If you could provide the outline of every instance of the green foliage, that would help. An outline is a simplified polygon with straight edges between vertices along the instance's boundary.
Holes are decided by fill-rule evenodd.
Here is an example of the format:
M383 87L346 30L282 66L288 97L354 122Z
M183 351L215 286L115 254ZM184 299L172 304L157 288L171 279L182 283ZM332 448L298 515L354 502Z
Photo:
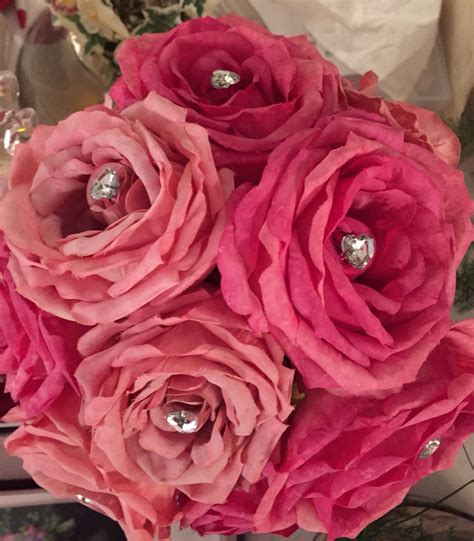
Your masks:
M38 532L43 532L46 534L45 541L57 541L58 539L65 540L71 538L76 527L75 518L65 519L58 515L51 506L45 506L29 512L25 516L11 509L0 510L0 535L19 534L19 541L33 529Z
M198 16L202 16L206 0L157 0L150 2L143 0L101 0L104 4L113 9L133 37L147 33L160 33L169 31L183 21ZM117 35L108 33L106 38L101 32L100 27L98 32L89 33L83 22L80 11L70 15L55 11L51 0L47 0L52 6L53 12L60 19L67 20L74 28L73 33L81 35L84 45L80 55L88 67L95 71L109 86L120 75L119 68L115 61L115 52L122 39ZM95 62L102 57L106 62Z
M461 312L467 311L474 308L474 259L470 259L469 254L468 254L459 267L457 273L457 278L455 300L456 308ZM474 245L472 245L470 250L474 250Z
M133 32L134 35L140 35L146 33L159 33L168 31L178 24L180 21L180 12L176 10L171 11L167 13L161 13L152 9L143 9L144 22L135 28Z
M458 123L451 120L447 121L447 123L456 134L460 141L461 145L461 161L474 154L474 91L468 101L465 111Z
M427 533L423 525L423 521L421 517L414 518L413 520L408 520L412 513L406 509L402 505L380 519L371 524L366 528L356 537L355 541L435 541L440 539L440 533ZM465 536L461 537L457 535L452 526L447 526L446 529L442 534L443 541L466 541ZM340 538L336 541L354 541L347 538Z
M198 16L201 17L203 14L204 7L206 0L184 0L183 4L183 8L190 5L193 6L196 10Z

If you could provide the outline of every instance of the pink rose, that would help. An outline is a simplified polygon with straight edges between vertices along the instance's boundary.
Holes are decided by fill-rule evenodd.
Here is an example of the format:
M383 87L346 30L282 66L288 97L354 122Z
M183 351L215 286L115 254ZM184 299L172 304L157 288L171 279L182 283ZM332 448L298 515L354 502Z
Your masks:
M61 392L65 384L74 380L72 375L80 360L77 350L77 341L86 329L77 324L60 319L41 310L18 294L7 266L9 255L0 234L0 374L6 375L5 392L10 393L13 401L21 404L28 416L35 416L47 408Z
M183 508L183 518L180 525L184 528L191 527L201 535L217 535L230 536L248 533L254 529L256 511L259 503L268 489L268 484L265 479L244 490L234 490L223 504L212 505L191 501L187 502Z
M223 228L225 196L233 187L228 171L219 178L214 165L206 132L202 127L184 122L184 111L152 93L146 100L124 111L121 116L103 107L96 107L73 115L55 127L44 126L37 129L28 144L20 146L14 157L9 179L10 188L0 204L0 225L12 254L9 267L19 292L50 313L88 325L115 320L126 316L152 300L163 302L174 297L204 277L214 266L218 241Z
M406 132L392 126L381 116L353 110L321 119L316 128L296 135L273 151L258 187L241 186L234 193L229 204L230 217L219 247L218 261L224 298L232 310L247 317L254 332L271 332L297 367L308 387L341 388L352 394L389 389L414 379L423 361L447 331L455 284L455 271L472 237L470 218L472 204L461 173L421 147L405 140ZM351 236L366 236L366 251L351 253ZM375 242L375 255L371 260L368 236ZM349 242L342 253L342 238Z
M123 75L110 90L111 95L120 108L145 98L150 92L154 91L188 110L188 120L206 126L214 146L216 165L230 167L237 171L238 179L257 182L268 155L279 143L295 132L312 126L322 113L333 112L337 107L339 96L339 76L335 66L324 60L304 36L289 38L273 35L259 25L236 16L227 16L217 19L207 17L188 21L166 33L145 35L124 42L116 55ZM228 70L240 76L239 82L226 88L212 88L211 79L214 70Z
M231 531L239 533L242 524L254 532L282 531L298 527L310 531L329 532L329 541L339 537L355 537L361 530L400 503L410 488L419 480L435 471L450 468L462 443L474 430L474 319L455 326L422 368L416 381L403 387L401 391L380 399L335 396L323 390L312 390L295 412L288 433L284 435L279 456L266 469L267 482L261 481L257 497L250 502L241 491L233 492L225 505L203 507L199 504L192 504L184 519L203 534Z
M372 72L368 72L362 78L359 84L359 92L355 89L350 81L343 80L343 88L349 106L361 110L378 113L385 117L390 124L406 130L409 141L420 145L430 150L447 163L455 166L459 161L461 150L461 145L455 134L434 112L421 108L416 107L408 103L389 101L375 95L376 85L379 78Z
M236 486L246 487L258 481L263 468L287 426L284 421L291 411L290 398L293 371L283 366L283 353L270 336L255 338L243 319L230 311L220 297L203 290L199 290L178 299L162 309L160 317L154 306L146 307L122 322L98 326L88 332L80 341L79 348L84 357L76 375L84 396L82 416L84 423L92 429L92 460L97 455L107 457L121 475L137 483L157 483L176 488L192 500L210 503L222 503Z
M90 431L78 423L80 399L71 388L66 388L59 398L47 411L44 415L37 417L29 424L24 424L11 435L6 442L7 452L23 460L23 466L38 484L58 497L78 499L79 501L119 522L126 534L128 541L154 541L157 530L170 524L179 516L172 488L154 483L132 483L119 474L106 457L95 450ZM95 464L91 458L92 451L98 460Z

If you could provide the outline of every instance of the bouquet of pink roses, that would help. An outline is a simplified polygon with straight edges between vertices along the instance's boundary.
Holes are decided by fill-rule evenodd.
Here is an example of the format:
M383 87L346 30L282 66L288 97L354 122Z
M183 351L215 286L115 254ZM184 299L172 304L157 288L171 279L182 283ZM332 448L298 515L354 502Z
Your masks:
M7 416L22 423L6 444L39 484L56 495L71 497L119 521L130 541L166 538L174 522L202 533L293 532L297 527L349 538L402 501L412 484L433 471L449 467L464 439L474 431L474 321L449 322L457 267L474 235L469 216L473 206L457 164L460 146L455 136L432 112L374 97L375 75L366 74L357 90L302 37L284 38L235 16L191 20L164 34L148 34L126 41L116 54L122 75L109 91L114 107L96 106L74 114L54 127L39 126L28 143L17 146L0 209L1 250L0 255L0 368L16 406Z

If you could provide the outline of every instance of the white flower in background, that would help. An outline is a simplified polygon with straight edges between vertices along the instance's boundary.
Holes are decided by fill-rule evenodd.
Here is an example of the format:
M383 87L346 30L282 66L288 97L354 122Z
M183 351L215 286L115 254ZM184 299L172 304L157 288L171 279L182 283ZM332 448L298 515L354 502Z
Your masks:
M77 12L77 0L51 0L51 4L55 12L62 15L72 15Z
M77 9L81 23L89 34L98 34L109 40L115 41L125 39L129 37L129 31L110 5L108 5L101 0L77 0Z

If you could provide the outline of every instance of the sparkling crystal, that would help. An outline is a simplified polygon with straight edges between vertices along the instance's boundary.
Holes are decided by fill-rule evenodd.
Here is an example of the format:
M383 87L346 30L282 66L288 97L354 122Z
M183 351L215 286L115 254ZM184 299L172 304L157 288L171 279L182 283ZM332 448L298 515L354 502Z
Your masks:
M120 179L117 173L111 169L107 168L94 183L91 188L90 193L91 197L95 200L107 199L111 199L115 198L118 194L120 189Z
M218 89L227 89L231 86L240 83L240 77L237 73L227 70L214 70L211 77L211 84L213 88Z
M436 438L432 440L431 440L427 443L423 449L420 454L420 458L425 459L431 456L437 451L441 444L441 440L440 438Z
M89 506L93 504L93 501L90 499L80 494L76 494L76 497L79 502L84 505L88 505Z
M375 241L371 236L363 234L364 235L357 235L349 234L342 237L341 246L342 252L347 262L356 269L361 270L367 266L373 258L375 254Z
M13 72L9 71L0 71L0 111L4 111L11 110L16 108L19 94L19 88L18 81L16 77Z
M38 124L38 118L33 108L25 108L8 116L3 125L3 145L5 149L9 154L13 154L15 149L18 144L25 142L30 138L34 129Z
M199 427L199 420L197 415L193 412L183 410L179 411L174 411L167 414L165 418L169 425L173 427L177 431L181 433L192 433L197 431Z

